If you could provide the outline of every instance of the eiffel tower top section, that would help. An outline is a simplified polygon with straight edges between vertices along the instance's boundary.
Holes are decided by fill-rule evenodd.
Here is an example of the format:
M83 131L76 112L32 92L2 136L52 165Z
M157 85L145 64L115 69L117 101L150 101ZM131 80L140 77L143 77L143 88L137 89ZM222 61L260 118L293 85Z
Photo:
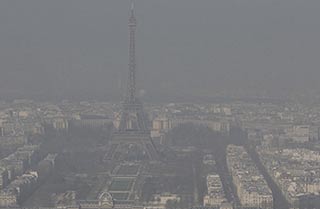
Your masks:
M136 52L135 35L137 23L137 21L135 17L134 5L134 1L132 0L131 3L131 8L129 22L129 38L130 42L129 49L129 76L127 90L127 94L125 103L130 104L135 104L137 103L136 92Z

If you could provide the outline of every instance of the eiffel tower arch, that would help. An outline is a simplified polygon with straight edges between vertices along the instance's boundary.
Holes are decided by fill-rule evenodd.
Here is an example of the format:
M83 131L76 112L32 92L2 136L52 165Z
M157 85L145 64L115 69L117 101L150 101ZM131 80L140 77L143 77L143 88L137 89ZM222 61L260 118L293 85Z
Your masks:
M155 161L159 160L158 157L158 153L151 139L150 135L142 133L138 134L139 133L122 133L116 132L113 137L109 144L109 151L107 155L107 160L120 161Z
M127 93L124 103L123 101L119 128L114 133L112 138L109 143L109 150L106 156L105 155L106 160L120 161L122 160L129 161L127 160L144 161L146 160L151 161L155 161L159 160L158 152L152 140L149 128L148 120L144 111L143 106L136 96L136 67L135 44L135 32L137 23L134 11L134 3L132 2L129 21L129 74L127 86Z

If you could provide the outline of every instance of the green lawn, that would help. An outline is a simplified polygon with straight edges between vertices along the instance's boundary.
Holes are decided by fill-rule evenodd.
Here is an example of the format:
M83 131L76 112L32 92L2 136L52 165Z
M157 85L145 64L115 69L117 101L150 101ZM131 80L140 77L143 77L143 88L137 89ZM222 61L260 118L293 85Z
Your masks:
M130 191L134 181L134 179L130 178L114 178L112 181L111 185L110 186L109 191Z
M120 201L123 200L121 201L126 200L127 200L129 196L129 193L111 193L112 196L114 200Z

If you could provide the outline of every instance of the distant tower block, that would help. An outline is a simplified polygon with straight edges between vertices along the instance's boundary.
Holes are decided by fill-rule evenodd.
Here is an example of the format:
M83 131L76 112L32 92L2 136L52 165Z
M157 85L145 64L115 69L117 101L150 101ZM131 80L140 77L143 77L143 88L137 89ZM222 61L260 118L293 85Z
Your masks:
M109 150L105 158L107 160L139 160L143 161L145 160L154 161L158 160L158 153L151 138L151 134L149 129L149 125L147 117L143 109L143 106L136 96L136 71L135 38L135 34L137 23L134 10L134 4L132 0L129 22L129 38L130 42L129 51L129 74L127 86L127 92L125 100L123 103L118 130L114 134L109 146Z

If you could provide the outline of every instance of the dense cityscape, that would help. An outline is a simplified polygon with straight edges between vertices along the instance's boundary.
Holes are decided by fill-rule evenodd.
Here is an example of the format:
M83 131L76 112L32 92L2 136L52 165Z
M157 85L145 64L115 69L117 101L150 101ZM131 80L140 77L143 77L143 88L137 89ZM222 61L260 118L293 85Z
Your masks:
M241 102L213 104L191 104L173 103L160 105L152 104L145 105L150 123L152 140L161 160L137 159L149 156L133 143L126 151L118 150L128 157L124 160L108 159L112 137L119 123L120 105L103 102L79 102L43 103L26 100L16 100L10 103L1 102L1 188L0 203L1 207L17 207L70 208L155 208L310 208L319 205L319 193L320 189L319 172L320 149L319 136L320 129L318 108L294 104L250 103Z

